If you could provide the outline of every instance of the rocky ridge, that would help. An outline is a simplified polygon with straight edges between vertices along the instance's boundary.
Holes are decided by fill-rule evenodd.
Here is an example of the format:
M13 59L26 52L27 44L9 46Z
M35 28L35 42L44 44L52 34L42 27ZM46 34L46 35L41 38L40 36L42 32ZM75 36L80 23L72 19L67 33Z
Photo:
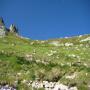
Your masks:
M16 34L17 35L18 34L18 30L14 24L11 24L9 29L7 28L6 27L4 21L2 17L0 17L0 37L6 37L4 36L8 35L8 33Z

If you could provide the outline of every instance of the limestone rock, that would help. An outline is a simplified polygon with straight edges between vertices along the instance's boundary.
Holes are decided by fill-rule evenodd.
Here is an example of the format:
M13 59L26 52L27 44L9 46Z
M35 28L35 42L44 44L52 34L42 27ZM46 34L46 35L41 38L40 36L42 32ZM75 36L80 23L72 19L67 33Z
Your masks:
M3 18L0 18L0 37L4 37L6 33L6 29L4 23Z
M9 30L10 28L10 32L13 33L18 34L18 30L14 24L11 24Z

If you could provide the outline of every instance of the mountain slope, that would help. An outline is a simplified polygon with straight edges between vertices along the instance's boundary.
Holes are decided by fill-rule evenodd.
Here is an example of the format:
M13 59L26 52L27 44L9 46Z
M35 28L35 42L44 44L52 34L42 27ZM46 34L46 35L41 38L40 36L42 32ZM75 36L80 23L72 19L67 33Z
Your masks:
M90 85L90 35L85 35L73 37L57 39L47 40L45 41L41 40L33 40L21 37L21 36L14 34L13 35L10 31L8 34L1 38L0 39L0 83L8 83L8 84L16 86L18 89L19 90L31 90L31 85L29 88L28 83L28 82L32 80L33 81L37 79L41 81L48 80L46 81L59 82L69 86L73 86L74 85L78 87L78 90L88 90ZM26 81L24 84L22 83L25 81Z

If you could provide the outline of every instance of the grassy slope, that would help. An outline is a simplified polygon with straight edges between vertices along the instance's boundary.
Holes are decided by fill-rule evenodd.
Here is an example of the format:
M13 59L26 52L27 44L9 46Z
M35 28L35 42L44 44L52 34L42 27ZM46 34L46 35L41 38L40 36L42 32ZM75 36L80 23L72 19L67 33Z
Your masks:
M20 38L13 35L9 35L3 38L0 38L0 82L6 82L10 84L14 84L15 80L18 80L18 88L20 88L19 90L22 88L28 88L30 90L27 86L28 85L23 85L22 82L24 79L27 80L35 80L36 78L40 78L40 80L59 81L65 84L70 85L76 84L78 86L79 90L87 90L88 86L89 84L90 86L90 54L89 56L90 50L90 41L82 42L79 41L82 40L88 37L90 37L90 35L85 35L81 37L76 36L78 37L67 38L48 40L43 43L41 42L43 41L36 41ZM48 44L49 42L53 42L54 41L58 41L61 45L62 43L64 44L69 42L75 44L72 46L56 46ZM65 77L68 75L72 75L75 73L78 75L73 79L66 79ZM32 55L32 61L29 60L25 57L27 54ZM54 51L53 55L49 56L47 55L51 53L51 50ZM74 55L76 56L73 56Z

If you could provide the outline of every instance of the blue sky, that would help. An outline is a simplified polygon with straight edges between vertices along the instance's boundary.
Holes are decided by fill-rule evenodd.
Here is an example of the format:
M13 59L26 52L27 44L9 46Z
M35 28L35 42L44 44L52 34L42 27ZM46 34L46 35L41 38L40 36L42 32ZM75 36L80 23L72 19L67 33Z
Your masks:
M19 29L20 34L23 36L28 37L32 39L41 39L39 40L45 39L58 38L68 36L73 36L83 34L90 34L90 0L0 0L0 16L2 16L4 20L7 27L9 27L11 23L14 23Z

